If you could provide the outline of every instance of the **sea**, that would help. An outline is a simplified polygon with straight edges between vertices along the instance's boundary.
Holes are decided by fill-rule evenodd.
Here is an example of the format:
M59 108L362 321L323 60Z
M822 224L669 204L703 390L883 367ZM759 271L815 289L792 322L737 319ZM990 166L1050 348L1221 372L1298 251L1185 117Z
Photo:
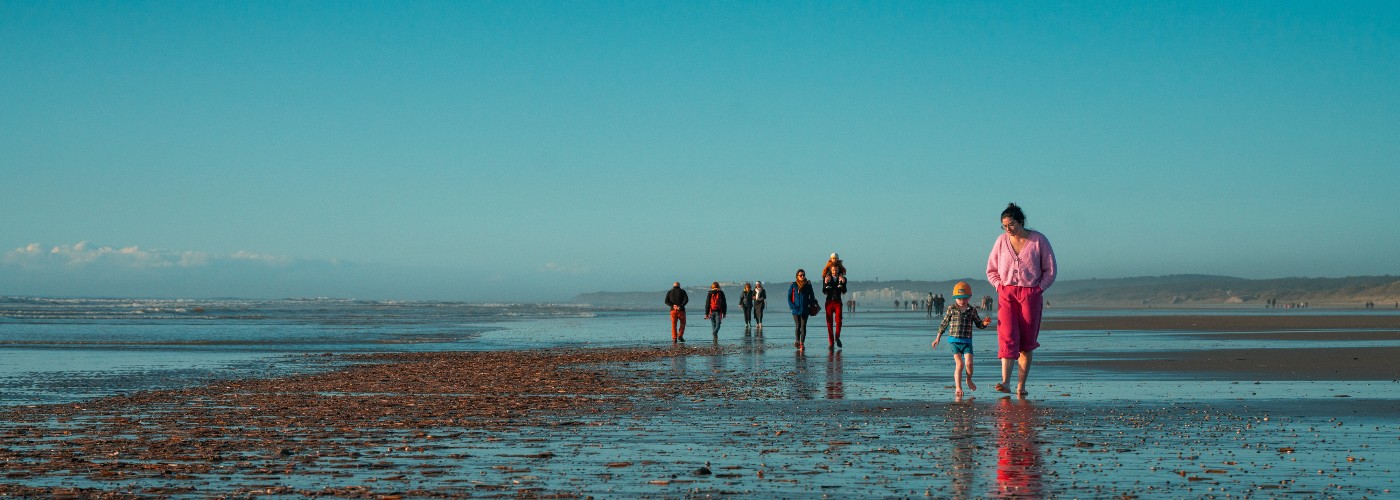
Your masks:
M331 368L332 364L308 362L306 358L351 353L502 349L547 346L548 339L483 338L484 334L517 326L533 332L547 325L557 327L596 317L598 312L581 305L341 300L325 298L270 300L211 299L203 300L0 297L0 406L60 403L136 391L191 386L221 379L274 376Z
M334 354L654 345L670 341L667 311L608 308L562 303L475 303L423 301L384 301L319 298L267 300L0 297L0 406L60 403L143 390L177 388L223 379L275 376L333 368ZM874 398L928 397L927 381L944 379L943 354L934 359L927 346L938 324L922 312L878 309L851 315L846 322L845 363L866 358L881 367L868 384L842 384L855 393ZM1270 341L1216 340L1174 332L1151 332L1132 336L1134 351L1269 347ZM1120 342L1106 342L1101 331L1059 331L1040 340L1064 358L1123 349ZM1282 310L1253 309L1168 310L1164 309L1047 309L1047 317L1173 314L1220 315L1278 314ZM738 314L729 315L718 336L710 336L710 323L692 311L688 338L723 345L756 338ZM1160 392L1163 397L1192 397L1197 391L1217 397L1231 392L1232 381L1222 381L1212 391L1198 391L1201 381L1192 380L1190 390L1174 391L1168 387L1130 385L1125 394L1114 393L1114 385L1095 389L1096 398L1142 397L1144 390ZM764 347L791 347L791 319L782 308L769 308L766 334L757 337ZM1389 397L1364 387L1348 391L1345 383L1290 384L1288 393L1325 397L1339 391ZM1135 374L1064 372L1049 369L1038 375L1070 381L1080 378L1132 380L1144 383L1173 381L1170 375L1153 382ZM821 318L813 319L808 341L819 349L826 344ZM1290 343L1291 347L1325 347L1342 344L1316 341ZM1357 314L1356 310L1312 310L1306 314ZM786 363L787 357L763 348L763 357ZM991 353L983 353L983 363L996 362ZM1400 314L1387 309L1369 314Z

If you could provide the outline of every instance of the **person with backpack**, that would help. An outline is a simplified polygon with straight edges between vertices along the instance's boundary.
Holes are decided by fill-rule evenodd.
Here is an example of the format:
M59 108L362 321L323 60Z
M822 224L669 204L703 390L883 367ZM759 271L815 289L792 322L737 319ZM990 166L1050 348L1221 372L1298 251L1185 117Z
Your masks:
M727 313L727 305L725 295L717 282L713 282L706 300L705 319L709 319L712 324L712 335L717 338L722 320Z

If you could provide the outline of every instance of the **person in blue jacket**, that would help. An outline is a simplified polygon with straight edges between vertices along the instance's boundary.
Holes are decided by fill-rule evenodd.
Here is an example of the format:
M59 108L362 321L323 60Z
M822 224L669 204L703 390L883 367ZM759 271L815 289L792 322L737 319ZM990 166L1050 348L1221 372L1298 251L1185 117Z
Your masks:
M796 273L796 280L791 284L788 296L788 304L795 321L795 347L799 350L805 349L806 328L808 320L814 308L819 307L810 281L806 279L805 270L799 268Z

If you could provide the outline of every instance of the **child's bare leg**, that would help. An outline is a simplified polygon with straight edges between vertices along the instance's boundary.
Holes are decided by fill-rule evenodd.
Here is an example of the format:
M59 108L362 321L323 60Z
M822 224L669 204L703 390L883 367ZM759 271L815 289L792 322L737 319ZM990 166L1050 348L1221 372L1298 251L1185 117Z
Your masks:
M962 374L964 370L964 366L963 355L959 354L953 354L955 365L954 377L955 387L955 396L963 396L962 383Z
M970 391L976 391L977 387L972 380L973 370L973 354L970 352L964 355L965 359L964 363L966 375L966 383Z

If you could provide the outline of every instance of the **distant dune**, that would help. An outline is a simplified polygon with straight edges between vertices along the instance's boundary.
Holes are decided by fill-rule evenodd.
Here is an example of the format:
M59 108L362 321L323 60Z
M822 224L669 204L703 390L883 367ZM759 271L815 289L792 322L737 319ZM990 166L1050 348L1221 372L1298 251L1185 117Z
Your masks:
M1045 294L1052 306L1092 307L1211 307L1215 306L1262 307L1272 298L1280 305L1305 303L1312 307L1360 308L1367 302L1374 302L1377 308L1395 308L1400 299L1400 276L1368 276L1333 278L1284 278L1260 280L1208 275L1171 275L1110 279L1060 280ZM975 298L992 294L992 287L983 279L964 278L960 280L934 281L855 281L848 285L851 297L864 307L891 308L895 301L919 300L934 292L950 297L953 284L965 280L973 286ZM577 295L573 301L605 307L663 309L664 289L647 292L594 292ZM768 289L770 308L785 307L786 282L776 283ZM696 308L704 298L707 287L688 289ZM732 295L739 290L739 286L725 284L726 293ZM737 306L737 301L731 296L731 306Z

